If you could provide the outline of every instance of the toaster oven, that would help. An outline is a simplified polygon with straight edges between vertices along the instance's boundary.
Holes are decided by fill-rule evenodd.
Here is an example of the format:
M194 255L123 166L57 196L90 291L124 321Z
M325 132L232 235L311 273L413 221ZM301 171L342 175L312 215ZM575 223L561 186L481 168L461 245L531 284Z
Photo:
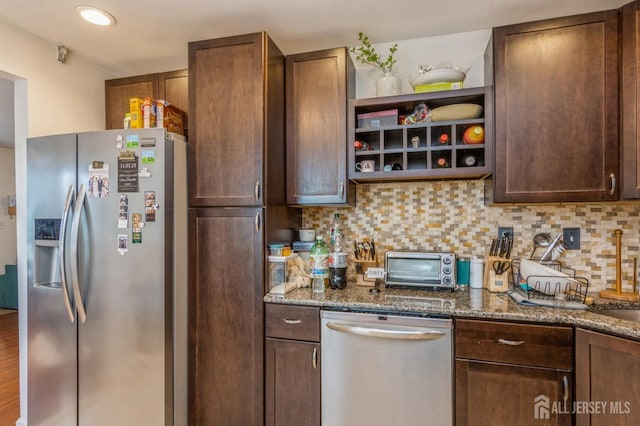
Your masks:
M455 254L448 252L425 252L403 251L387 251L385 254L385 287L394 287L429 288L455 289Z

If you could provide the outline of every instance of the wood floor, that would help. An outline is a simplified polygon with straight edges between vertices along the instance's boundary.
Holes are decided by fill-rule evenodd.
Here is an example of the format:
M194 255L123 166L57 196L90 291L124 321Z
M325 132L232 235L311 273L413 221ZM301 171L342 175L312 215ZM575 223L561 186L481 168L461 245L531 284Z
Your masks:
M0 315L0 426L14 426L19 416L19 350L18 327L18 311L8 314Z

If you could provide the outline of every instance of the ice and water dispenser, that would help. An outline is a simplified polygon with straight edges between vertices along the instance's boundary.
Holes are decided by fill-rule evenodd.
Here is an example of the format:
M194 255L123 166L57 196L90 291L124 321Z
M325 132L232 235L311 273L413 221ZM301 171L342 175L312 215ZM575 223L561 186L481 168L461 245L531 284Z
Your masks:
M58 288L61 286L60 256L59 248L61 219L35 219L34 227L34 285Z

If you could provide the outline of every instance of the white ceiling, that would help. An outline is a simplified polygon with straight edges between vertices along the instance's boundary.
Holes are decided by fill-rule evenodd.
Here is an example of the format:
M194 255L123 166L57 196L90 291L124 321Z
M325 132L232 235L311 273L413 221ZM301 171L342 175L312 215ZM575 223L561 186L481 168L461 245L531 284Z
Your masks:
M233 1L193 0L174 1L166 0L66 0L60 1L38 0L0 1L0 20L33 34L54 46L60 43L69 49L69 60L77 54L110 70L115 77L120 77L187 68L187 42L266 30L285 55L333 47L358 45L357 34L361 31L368 35L373 44L480 30L508 24L616 8L632 0L402 0L398 1L370 0L237 0ZM88 4L108 10L117 18L117 26L107 28L94 26L81 20L73 9L78 4ZM6 128L7 114L2 110L0 128ZM0 93L0 99L6 99L5 93ZM6 137L0 134L0 143Z
M79 0L50 1L44 0L0 1L0 18L53 44L63 44L74 54L81 55L112 70L118 77L187 68L187 42L266 30L285 55L333 47L356 45L359 30L369 35L373 44L485 29L495 26L619 7L630 0L402 0L398 1L372 0L245 0L225 1L203 0ZM73 9L78 4L88 4L108 10L117 18L117 26L107 28L94 26L81 20Z

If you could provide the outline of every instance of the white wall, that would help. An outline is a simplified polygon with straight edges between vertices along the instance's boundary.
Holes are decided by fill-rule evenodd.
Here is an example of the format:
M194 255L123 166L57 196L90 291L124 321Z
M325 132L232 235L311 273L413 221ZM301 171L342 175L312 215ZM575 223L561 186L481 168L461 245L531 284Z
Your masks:
M413 88L409 83L417 77L420 66L431 66L436 67L443 62L447 62L455 68L469 69L463 87L484 87L484 55L491 33L491 29L453 34L442 36L406 40L389 43L372 44L376 51L384 59L388 58L389 48L396 43L398 49L394 56L397 61L393 68L393 73L402 80L402 93L413 93ZM382 72L372 66L358 62L352 53L352 57L356 70L356 99L375 97L375 80L382 76Z
M56 61L56 46L43 41L0 21L0 70L13 76L0 75L3 78L28 80L28 136L32 137L50 134L103 129L105 124L104 105L104 80L115 77L109 72L73 55L73 47L69 47L70 53L65 64L61 64Z
M26 188L26 138L31 137L72 132L104 129L105 121L104 90L104 80L116 77L107 71L73 55L73 46L68 46L70 53L65 64L56 63L56 47L0 21L0 78L14 80L15 130L15 159L17 206L17 251L19 286L21 416L18 425L26 425L27 402L26 383L26 257L26 225L24 215L26 204L24 195Z
M15 177L15 162L14 149L8 148L0 147L0 240L3 244L0 244L0 274L4 274L4 265L16 263L17 253L16 224L16 218L8 216L8 196L15 194L16 190Z

